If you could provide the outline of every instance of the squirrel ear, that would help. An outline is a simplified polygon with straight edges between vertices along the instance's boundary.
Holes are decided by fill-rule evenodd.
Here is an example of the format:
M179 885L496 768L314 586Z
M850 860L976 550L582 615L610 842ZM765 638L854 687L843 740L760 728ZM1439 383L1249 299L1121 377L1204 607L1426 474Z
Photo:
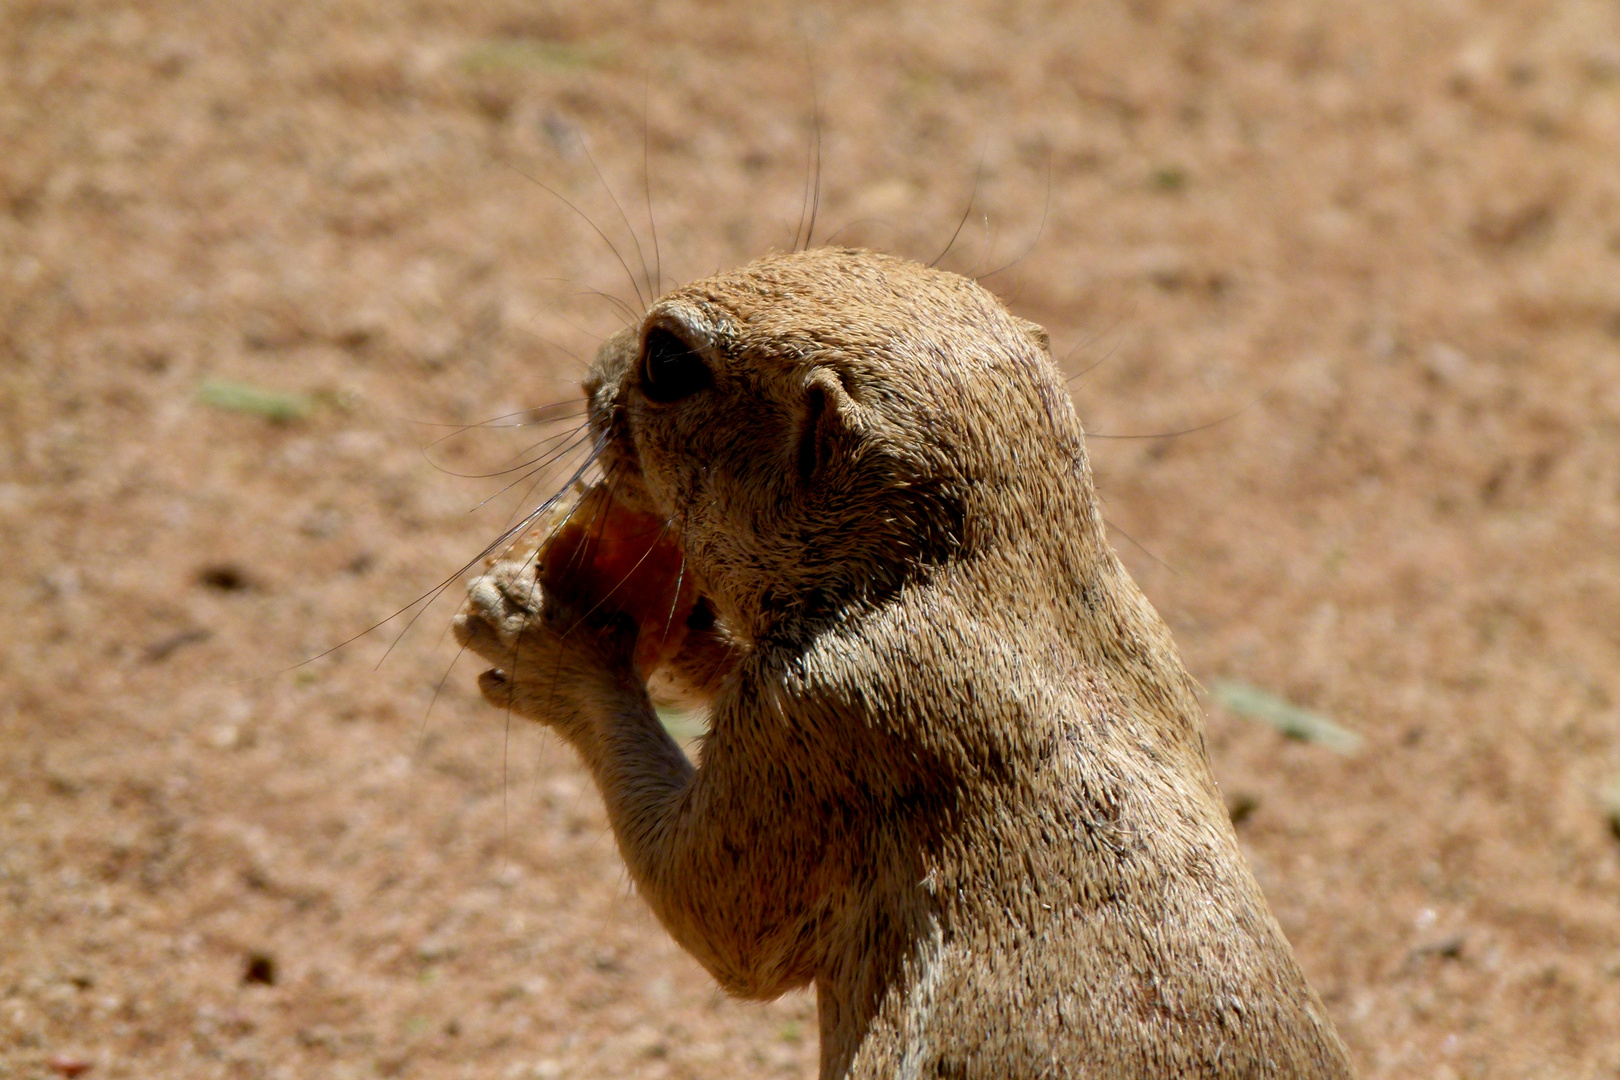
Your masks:
M807 486L822 472L850 430L854 404L843 383L835 373L825 368L817 368L807 381L797 440L797 472L802 483Z
M1035 343L1043 352L1050 353L1050 337L1045 328L1035 323L1013 316L1014 321L1022 332Z

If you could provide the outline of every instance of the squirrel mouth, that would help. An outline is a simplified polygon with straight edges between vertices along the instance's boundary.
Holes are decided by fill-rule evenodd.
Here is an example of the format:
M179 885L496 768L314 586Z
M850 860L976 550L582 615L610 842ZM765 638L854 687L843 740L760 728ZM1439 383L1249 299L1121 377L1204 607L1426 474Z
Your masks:
M634 664L644 680L676 658L685 643L691 617L700 599L695 578L687 571L686 558L671 521L617 499L610 484L590 487L550 532L538 551L541 586L579 608L581 618L595 620L603 616L626 615L637 625Z

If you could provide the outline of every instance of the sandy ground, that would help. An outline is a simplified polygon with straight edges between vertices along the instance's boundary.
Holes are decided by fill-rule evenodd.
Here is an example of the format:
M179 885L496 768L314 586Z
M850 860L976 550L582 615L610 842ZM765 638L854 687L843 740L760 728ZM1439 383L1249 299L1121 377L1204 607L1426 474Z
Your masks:
M814 1002L800 995L764 1006L726 1001L630 894L596 797L568 751L482 705L444 633L459 583L387 653L404 620L295 669L452 577L539 489L485 477L561 427L450 428L565 399L594 343L643 292L789 245L801 212L818 102L823 165L816 237L934 258L965 216L944 265L982 274L1019 312L1048 326L1075 386L1118 545L1207 686L1236 679L1330 716L1365 739L1355 756L1285 737L1210 700L1211 755L1267 895L1366 1077L1613 1077L1620 1072L1620 850L1605 803L1620 769L1620 15L1614 3L1187 2L750 5L417 0L410 4L8 0L0 6L0 1033L0 1076L551 1077L814 1076Z

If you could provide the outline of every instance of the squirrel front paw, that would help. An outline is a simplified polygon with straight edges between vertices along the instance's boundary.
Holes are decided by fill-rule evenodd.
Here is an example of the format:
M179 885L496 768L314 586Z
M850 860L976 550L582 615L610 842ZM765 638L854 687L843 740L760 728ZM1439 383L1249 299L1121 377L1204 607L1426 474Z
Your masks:
M542 595L536 572L536 560L499 562L469 585L467 600L452 621L453 632L459 644L496 667L479 675L479 687L488 701L503 708L514 706L511 671L515 671L521 658L521 640L542 613Z
M633 670L631 657L636 637L635 624L609 611L582 611L547 591L539 579L535 558L500 561L469 585L467 599L451 623L457 642L494 666L479 677L479 689L490 703L548 722L564 722L576 690L608 677L616 686Z
M509 662L514 658L519 640L541 615L544 596L537 574L536 559L499 561L469 585L467 599L451 623L457 642L489 662L499 664Z

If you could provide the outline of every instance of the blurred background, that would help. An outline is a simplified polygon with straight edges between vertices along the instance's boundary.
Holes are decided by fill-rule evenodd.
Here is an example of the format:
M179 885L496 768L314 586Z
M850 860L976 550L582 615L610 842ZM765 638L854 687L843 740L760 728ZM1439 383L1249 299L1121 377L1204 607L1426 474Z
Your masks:
M663 933L628 888L595 793L566 749L483 705L445 633L464 565L555 477L494 473L572 429L522 411L573 398L582 359L653 291L791 244L820 160L815 241L868 244L986 277L1017 313L1048 326L1086 426L1116 544L1210 691L1209 745L1241 842L1365 1077L1614 1077L1620 1068L1620 6L1604 3L1191 0L813 5L417 0L412 3L5 0L0 13L0 1074L21 1077L625 1077L814 1076L814 1000L731 1003ZM405 619L325 654L448 580L449 590L386 655Z

